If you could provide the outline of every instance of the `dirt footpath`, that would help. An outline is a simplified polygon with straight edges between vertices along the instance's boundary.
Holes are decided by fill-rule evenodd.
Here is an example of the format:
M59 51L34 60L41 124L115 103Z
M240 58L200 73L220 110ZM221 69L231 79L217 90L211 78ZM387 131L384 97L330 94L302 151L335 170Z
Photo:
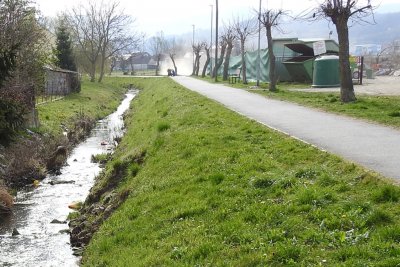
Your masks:
M354 89L355 89L356 94L379 95L385 95L400 96L400 76L378 76L373 79L369 79L363 78L363 85L355 85ZM296 89L296 91L315 92L340 92L339 86L334 88L318 88Z

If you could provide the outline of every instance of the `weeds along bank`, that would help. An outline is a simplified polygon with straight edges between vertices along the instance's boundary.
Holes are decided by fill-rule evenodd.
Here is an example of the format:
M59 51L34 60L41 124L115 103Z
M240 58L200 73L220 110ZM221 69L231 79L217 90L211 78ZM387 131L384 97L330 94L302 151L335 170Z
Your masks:
M358 265L395 266L400 260L399 188L364 170L359 167L260 125L226 109L218 104L183 88L167 78L135 79L135 85L143 89L133 102L131 111L126 120L127 132L116 152L108 162L81 211L80 217L72 222L72 234L75 244L90 242L83 255L83 266L318 266L353 266Z
M44 104L37 107L40 119L40 127L36 129L31 129L27 132L22 133L6 148L0 148L0 187L3 183L9 187L16 188L33 183L33 181L42 179L48 171L57 170L64 163L65 157L69 150L78 142L85 138L94 125L97 120L106 116L115 110L123 98L124 93L131 82L130 79L111 78L105 80L103 84L93 83L84 80L82 84L82 91L79 93L72 94L59 101ZM0 192L5 192L4 187Z

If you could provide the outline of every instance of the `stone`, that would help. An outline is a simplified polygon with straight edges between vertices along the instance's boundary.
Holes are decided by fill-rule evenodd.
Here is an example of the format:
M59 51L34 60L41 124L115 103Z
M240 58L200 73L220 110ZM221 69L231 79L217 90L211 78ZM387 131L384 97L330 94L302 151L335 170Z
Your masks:
M65 224L68 222L64 221L60 221L56 219L54 219L49 223L54 224Z
M12 236L16 236L20 235L19 231L15 228L13 228L12 235Z
M76 182L72 180L70 181L63 181L65 180L56 181L52 180L54 181L50 181L49 184L51 185L66 184L73 184Z
M68 205L68 208L75 210L79 210L81 208L82 204L81 202L72 202L72 203Z

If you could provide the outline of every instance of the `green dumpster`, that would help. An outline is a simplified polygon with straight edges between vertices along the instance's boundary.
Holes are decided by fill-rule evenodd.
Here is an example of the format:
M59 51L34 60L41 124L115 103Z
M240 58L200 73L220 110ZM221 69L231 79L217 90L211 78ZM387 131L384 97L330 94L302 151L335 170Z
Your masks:
M329 87L339 87L340 85L339 61L339 57L335 55L325 55L319 57L315 59L314 65L313 78L313 83L312 87L326 88Z
M366 69L366 78L369 79L373 79L373 73L372 69Z

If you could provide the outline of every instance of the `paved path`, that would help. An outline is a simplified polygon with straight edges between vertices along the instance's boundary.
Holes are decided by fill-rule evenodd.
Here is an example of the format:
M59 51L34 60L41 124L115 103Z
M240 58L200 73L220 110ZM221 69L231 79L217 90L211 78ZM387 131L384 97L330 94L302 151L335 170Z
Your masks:
M234 89L226 86L213 84L189 77L180 76L172 78L178 83L209 98L219 102L228 108L268 126L288 134L325 150L343 157L351 161L389 177L400 179L400 131L350 118L322 112L286 102L270 99L244 90Z

